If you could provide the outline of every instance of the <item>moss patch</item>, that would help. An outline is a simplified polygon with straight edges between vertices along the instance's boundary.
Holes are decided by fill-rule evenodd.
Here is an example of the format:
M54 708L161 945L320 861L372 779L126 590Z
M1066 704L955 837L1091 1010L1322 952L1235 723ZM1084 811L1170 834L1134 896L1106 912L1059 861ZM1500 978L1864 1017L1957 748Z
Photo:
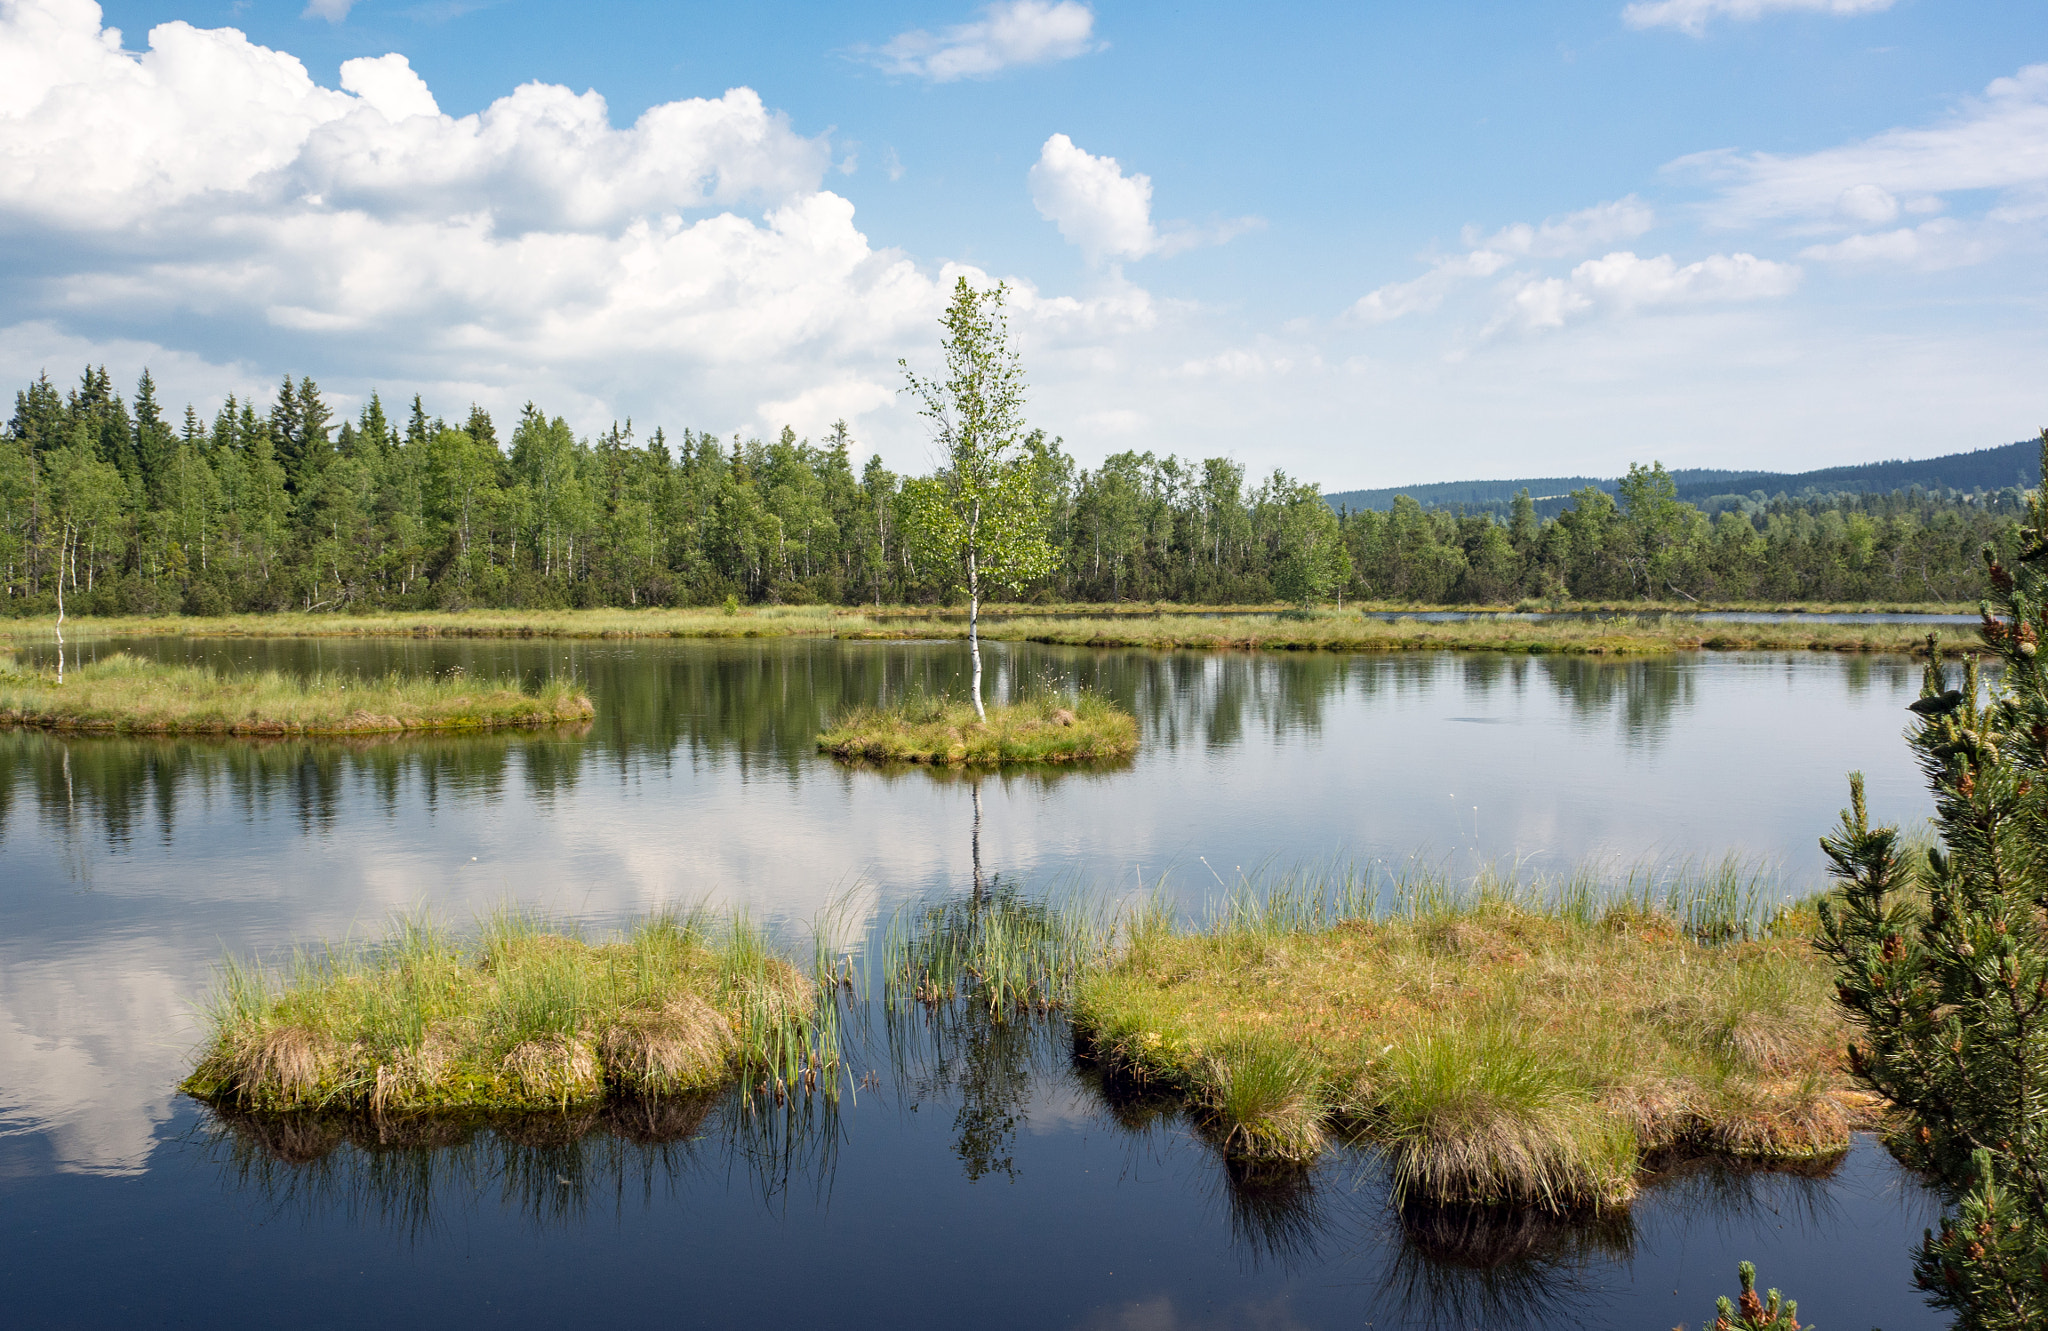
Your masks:
M1138 726L1133 717L1102 697L1085 693L1073 701L1045 697L1013 705L988 708L986 723L977 719L970 703L935 699L915 700L886 709L858 708L840 717L817 741L820 750L847 761L957 765L1027 764L1119 759L1130 756L1138 746Z

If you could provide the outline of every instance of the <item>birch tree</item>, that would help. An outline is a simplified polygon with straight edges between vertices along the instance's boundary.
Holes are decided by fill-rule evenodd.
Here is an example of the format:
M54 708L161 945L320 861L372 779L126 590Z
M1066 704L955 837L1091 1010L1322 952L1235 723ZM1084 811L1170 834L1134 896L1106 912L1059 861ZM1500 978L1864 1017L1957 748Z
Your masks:
M961 277L942 320L945 377L926 379L899 361L920 414L930 420L946 459L934 476L905 483L914 543L933 569L943 569L951 585L964 585L968 597L973 701L977 717L985 721L977 618L984 585L1015 591L1052 570L1057 556L1048 540L1035 477L1040 455L1027 442L1023 417L1025 378L1019 358L1009 347L1004 312L1006 285L978 292Z

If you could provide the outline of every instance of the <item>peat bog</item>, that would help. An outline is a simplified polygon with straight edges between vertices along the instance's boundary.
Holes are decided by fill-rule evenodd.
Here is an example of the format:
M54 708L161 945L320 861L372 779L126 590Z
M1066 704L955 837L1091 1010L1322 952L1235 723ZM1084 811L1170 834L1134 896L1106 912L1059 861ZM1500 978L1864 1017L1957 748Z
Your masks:
M832 717L958 687L966 652L954 642L163 639L86 642L171 663L312 677L446 676L576 686L597 706L587 729L344 740L0 733L0 849L14 886L0 901L0 1008L33 1039L0 1075L0 1285L29 1319L106 1326L194 1314L354 1325L403 1301L414 1317L493 1308L514 1322L671 1309L678 1277L692 1289L682 1320L710 1326L761 1313L760 1290L778 1288L777 1315L914 1320L974 1314L996 1325L1253 1322L1281 1308L1299 1325L1672 1325L1697 1319L1751 1257L1821 1325L1937 1326L1907 1284L1911 1248L1934 1206L1867 1136L1825 1128L1811 1151L1741 1152L1709 1143L1743 1093L1767 1098L1810 1074L1809 979L1783 965L1845 768L1870 770L1875 803L1908 818L1923 809L1909 772L1887 785L1918 666L1887 656L1207 655L989 644L992 703L1099 693L1136 718L1144 743L1119 765L852 769L816 749ZM1542 1115L1622 1112L1586 1090L1632 1052L1672 1077L1658 1138L1636 1118L1634 1195L1601 1205L1476 1204L1406 1186L1389 1153L1400 1088L1343 1023L1294 1020L1318 983L1383 987L1402 1030L1496 1039L1507 1016L1538 1014L1560 975L1626 963L1598 995L1614 1038L1567 1061L1547 1057L1574 1033L1524 1021L1515 1033L1563 1072L1526 1090ZM173 1090L216 1046L202 1006L224 954L273 968L243 999L271 1030L317 1027L313 1104L211 1092L216 1109ZM624 1043L619 1016L691 1007L662 984L636 988L651 930L688 941L690 994L719 1019L724 1062ZM816 1019L779 1027L796 1081L749 1070L730 922L741 918ZM1285 1057L1231 1061L1279 1028L1300 1035L1321 1139L1315 1152L1246 1150L1247 1127L1287 1123L1303 1079ZM1141 1078L1113 1052L1112 1010L1181 1041L1187 1055ZM492 930L510 927L544 967L494 990ZM1696 1009L1659 987L1683 966L1717 971ZM456 1083L495 1091L434 1103L428 1049ZM614 1067L682 1071L652 1095ZM393 914L448 929L386 936ZM294 1010L282 985L328 998Z

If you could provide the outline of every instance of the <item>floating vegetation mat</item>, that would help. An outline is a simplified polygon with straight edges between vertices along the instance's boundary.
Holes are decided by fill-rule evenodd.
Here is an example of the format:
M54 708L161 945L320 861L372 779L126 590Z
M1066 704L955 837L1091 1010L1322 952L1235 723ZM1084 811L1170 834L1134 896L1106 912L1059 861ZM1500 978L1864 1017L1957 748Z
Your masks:
M230 961L223 967L212 998L212 1036L183 1090L216 1106L243 1111L353 1111L381 1116L440 1111L572 1110L619 1098L641 1101L692 1095L741 1078L778 1097L817 1091L832 1095L839 1066L837 1008L828 988L771 952L761 934L742 923L671 914L655 915L610 941L592 942L545 920L507 912L492 917L466 946L423 919L402 920L383 942L361 948L302 950L277 969Z
M951 765L1031 764L1120 759L1132 755L1139 744L1136 719L1102 696L1085 692L1072 700L1050 695L1014 704L988 707L986 722L976 717L971 703L935 698L917 698L886 708L857 708L841 716L817 741L820 750L849 761Z
M60 684L54 669L33 670L0 660L0 723L58 731L266 736L355 735L532 727L588 722L595 712L588 695L570 683L551 681L532 693L509 684L455 677L420 678L395 674L378 679L322 675L304 679L274 672L220 674L203 666L157 664L117 652L66 672Z

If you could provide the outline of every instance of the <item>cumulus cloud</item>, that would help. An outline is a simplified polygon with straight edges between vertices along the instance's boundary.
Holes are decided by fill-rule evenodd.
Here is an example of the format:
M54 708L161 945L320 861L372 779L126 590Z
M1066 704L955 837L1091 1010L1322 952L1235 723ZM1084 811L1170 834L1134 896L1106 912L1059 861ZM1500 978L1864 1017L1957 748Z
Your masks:
M1666 169L1680 175L1695 175L1719 188L1709 216L1722 226L1741 227L1781 218L1815 225L1863 227L1888 222L1901 213L1942 212L1946 193L1966 191L2035 191L2048 184L2048 64L2038 64L1991 83L1981 96L1964 102L1942 123L1926 127L1896 128L1859 141L1809 154L1781 155L1722 150L1681 158Z
M1106 259L1142 257L1158 248L1159 238L1150 218L1152 183L1142 172L1126 176L1115 157L1093 155L1075 145L1065 133L1054 133L1043 145L1040 157L1029 173L1030 192L1039 215L1055 223L1064 239L1080 248L1092 263Z
M0 233L47 256L36 273L16 272L11 327L61 335L114 322L136 342L172 346L202 327L235 359L252 346L328 372L339 363L382 381L499 388L513 401L538 391L603 412L593 393L650 382L724 426L782 407L851 416L885 403L871 387L902 352L926 340L944 289L903 254L869 245L846 199L822 187L830 144L798 133L748 88L652 107L629 126L615 127L599 94L528 83L471 116L449 117L401 54L346 61L337 88L319 86L294 56L258 46L236 30L160 24L141 53L128 53L90 0L13 0L0 6Z
M1580 263L1568 277L1527 281L1513 292L1508 310L1493 327L1519 326L1526 329L1558 328L1579 314L1603 308L1622 314L1649 307L1752 301L1784 296L1796 288L1801 275L1800 268L1747 254L1717 255L1680 267L1670 255L1643 258L1627 250Z
M1040 216L1055 223L1064 239L1080 248L1090 263L1176 253L1205 244L1219 244L1263 224L1258 218L1239 218L1204 230L1180 222L1159 229L1151 219L1152 181L1143 173L1126 175L1115 157L1093 155L1075 145L1065 133L1050 135L1028 175L1031 196Z
M951 27L938 35L919 29L900 34L881 47L863 53L888 73L942 82L989 76L1015 66L1044 64L1077 57L1101 49L1093 35L1094 14L1089 7L1071 0L1010 0L985 7L976 21Z
M1712 20L1719 18L1741 21L1753 21L1771 13L1802 12L1849 16L1882 11L1890 8L1895 0L1638 0L1623 9L1624 22L1634 28L1672 27L1699 37Z
M486 214L495 231L611 225L652 211L782 201L817 189L831 154L827 142L797 135L748 88L653 107L628 129L613 128L602 96L531 82L471 117L442 116L429 89L400 54L344 63L340 91L320 87L295 57L257 46L235 29L198 30L180 22L157 26L140 58L120 51L118 30L98 28L99 8L88 0L18 0L0 12L0 208L17 217L89 232L178 225L181 208L203 221L246 211L363 209L380 217Z

